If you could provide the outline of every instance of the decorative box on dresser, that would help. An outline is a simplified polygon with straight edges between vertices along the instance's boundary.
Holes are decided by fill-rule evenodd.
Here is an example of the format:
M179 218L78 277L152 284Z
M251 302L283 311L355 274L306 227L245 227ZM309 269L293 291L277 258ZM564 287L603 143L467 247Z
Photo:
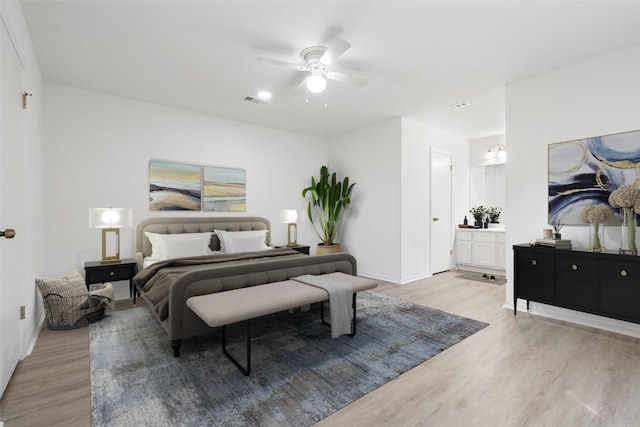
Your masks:
M525 245L514 245L514 313L516 315L517 299L527 299L527 310L531 301L542 303L640 324L640 257L631 255L622 255L612 252L603 253L580 250L566 250Z
M456 233L456 248L458 268L481 272L494 273L504 275L506 267L506 238L504 229L465 229L459 228Z

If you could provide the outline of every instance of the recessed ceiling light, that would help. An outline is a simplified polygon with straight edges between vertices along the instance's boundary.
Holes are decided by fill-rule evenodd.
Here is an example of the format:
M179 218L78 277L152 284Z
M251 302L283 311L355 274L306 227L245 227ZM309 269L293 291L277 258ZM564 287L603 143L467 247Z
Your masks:
M455 104L449 105L447 108L450 110L455 110L461 108L466 107L470 105L470 103L465 101L462 101Z
M268 91L263 90L258 92L258 97L266 100L271 99L272 95L269 91Z

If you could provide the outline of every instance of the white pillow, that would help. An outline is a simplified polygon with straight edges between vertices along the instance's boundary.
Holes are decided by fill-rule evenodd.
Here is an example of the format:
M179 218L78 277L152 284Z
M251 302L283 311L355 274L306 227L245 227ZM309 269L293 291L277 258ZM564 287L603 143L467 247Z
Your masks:
M267 230L240 231L234 232L230 232L219 230L214 230L220 241L221 252L227 254L232 253L258 251L271 249L266 244Z
M211 255L212 252L209 246L213 232L197 233L169 234L161 234L146 232L144 233L149 239L152 245L152 255L147 259L155 261L192 256L198 256Z

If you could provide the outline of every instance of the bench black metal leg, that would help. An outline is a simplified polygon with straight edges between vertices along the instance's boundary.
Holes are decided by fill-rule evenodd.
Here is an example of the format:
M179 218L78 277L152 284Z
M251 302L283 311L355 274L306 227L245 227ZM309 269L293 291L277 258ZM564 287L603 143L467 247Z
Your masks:
M353 293L352 298L352 307L353 311L352 322L352 333L348 334L351 336L355 336L356 332L356 297L357 293ZM325 320L324 315L324 301L320 302L321 308L321 317L322 323L328 326L331 326L331 324Z
M250 376L251 352L251 321L250 319L245 322L246 324L246 369L234 358L227 352L226 345L226 326L222 326L222 349L225 356L246 376Z

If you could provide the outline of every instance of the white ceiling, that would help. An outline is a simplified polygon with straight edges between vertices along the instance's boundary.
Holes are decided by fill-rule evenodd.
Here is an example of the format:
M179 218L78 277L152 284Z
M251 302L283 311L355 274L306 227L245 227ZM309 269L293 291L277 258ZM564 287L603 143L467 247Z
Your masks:
M630 1L327 1L167 1L25 0L21 2L44 79L52 82L206 114L328 138L392 117L405 116L469 139L504 133L504 85L564 66L640 44L640 2ZM310 45L325 45L338 37L349 41L352 46L335 64L335 69L356 72L371 80L364 88L329 81L327 108L322 95L311 96L307 105L304 92L291 94L299 80L300 72L257 62L255 57L264 56L299 63L298 51ZM245 95L256 95L261 88L274 92L271 104L264 106L242 101ZM471 106L450 112L446 106L462 101L470 102Z

